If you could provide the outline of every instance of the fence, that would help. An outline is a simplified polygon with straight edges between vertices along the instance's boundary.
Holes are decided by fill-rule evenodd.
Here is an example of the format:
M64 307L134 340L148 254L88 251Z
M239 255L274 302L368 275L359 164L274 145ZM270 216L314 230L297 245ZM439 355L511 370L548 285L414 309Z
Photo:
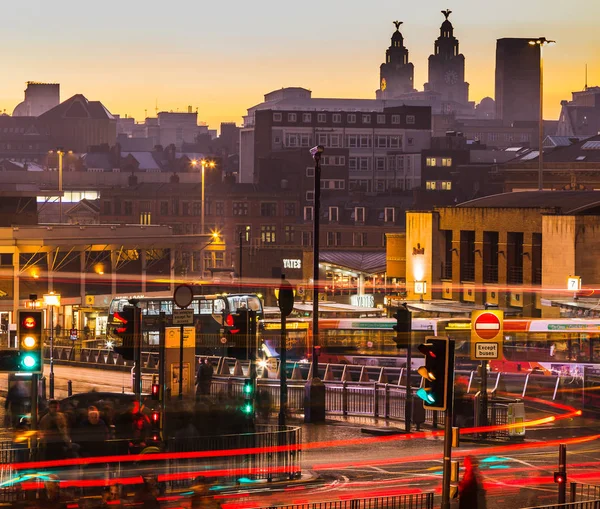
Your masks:
M530 509L600 509L600 500L596 500L592 501L585 501L573 502L562 504L554 504L542 506L537 506L533 508L527 508Z
M267 509L433 509L434 505L434 493L420 493L415 494L387 497L377 497L362 499L351 499L345 500L320 502L272 507Z
M571 482L570 485L570 502L583 501L596 501L600 500L600 486Z
M110 462L110 476L116 478L131 478L133 471L154 473L173 488L190 485L214 471L221 481L238 482L242 477L254 480L294 479L301 474L301 428L293 426L278 426L256 425L256 433L214 436L210 437L172 438L166 441L166 451L175 454L176 458L153 460L151 454L131 457L131 461ZM13 480L21 473L18 463L40 460L40 449L33 447L16 448L10 444L0 444L0 486ZM35 492L44 486L38 477L39 486L30 493L22 492L19 484L6 488L0 488L0 502L13 502L27 495L35 497ZM108 440L105 449L107 455L128 455L128 440ZM52 467L53 475L72 477L74 466ZM94 469L83 468L76 477L84 481L87 475L94 475ZM105 468L108 458L104 457L95 462L98 470ZM203 456L194 453L209 451L214 454ZM39 467L37 472L44 475L44 467ZM235 449L243 452L231 454ZM90 494L82 491L78 495ZM148 459L141 460L142 456Z

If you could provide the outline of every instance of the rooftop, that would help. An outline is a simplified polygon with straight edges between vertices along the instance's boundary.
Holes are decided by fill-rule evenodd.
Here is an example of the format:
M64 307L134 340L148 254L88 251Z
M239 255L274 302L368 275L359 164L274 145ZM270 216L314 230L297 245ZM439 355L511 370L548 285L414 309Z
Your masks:
M592 213L592 209L600 208L600 191L526 191L522 192L514 192L506 193L484 197L473 200L457 205L457 208L526 208L555 209L556 212L562 214L575 214Z

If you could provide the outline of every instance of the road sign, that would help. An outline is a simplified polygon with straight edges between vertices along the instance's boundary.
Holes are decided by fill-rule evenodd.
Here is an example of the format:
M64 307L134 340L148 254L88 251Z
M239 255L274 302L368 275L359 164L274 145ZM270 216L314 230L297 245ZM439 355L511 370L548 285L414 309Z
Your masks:
M193 325L194 321L194 309L173 309L172 322L173 325Z
M495 310L481 310L472 312L471 321L472 321L471 334L471 360L482 360L497 359L501 357L503 341L503 311Z
M193 288L189 285L180 285L175 288L173 298L176 305L180 308L184 309L188 307L192 303L194 294L193 293Z
M179 349L180 345L181 331L179 326L174 327L166 327L165 334L165 345L167 349ZM184 348L194 349L196 345L195 342L195 327L184 327Z
M567 289L570 291L577 291L581 290L581 277L577 276L569 276L567 282Z
M225 337L221 337L220 340L221 343L225 345L226 343L227 345L227 338Z

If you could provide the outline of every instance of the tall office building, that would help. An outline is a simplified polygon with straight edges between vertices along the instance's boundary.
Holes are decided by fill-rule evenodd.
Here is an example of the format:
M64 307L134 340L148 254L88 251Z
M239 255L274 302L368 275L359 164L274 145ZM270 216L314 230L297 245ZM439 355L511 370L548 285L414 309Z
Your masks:
M540 55L540 45L530 45L531 38L504 38L497 40L496 59L495 84L496 117L507 123L511 123L515 121L539 121Z

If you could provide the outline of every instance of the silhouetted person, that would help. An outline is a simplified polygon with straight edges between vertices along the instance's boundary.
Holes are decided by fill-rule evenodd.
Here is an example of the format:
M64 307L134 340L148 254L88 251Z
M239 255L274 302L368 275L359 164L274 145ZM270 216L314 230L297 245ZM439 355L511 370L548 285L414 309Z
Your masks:
M459 484L459 509L486 509L485 491L478 466L478 461L472 456L466 456L464 462L465 468L465 472L462 480Z
M63 413L59 411L59 404L57 400L50 400L48 407L48 413L42 417L39 423L39 427L45 460L58 460L70 457L71 445L71 440L68 433L67 419Z
M15 428L19 423L22 417L29 413L30 399L28 391L23 382L24 381L17 380L10 388L7 394L5 402L5 413L6 425Z
M213 373L213 366L206 357L198 368L197 374L196 379L197 377L197 395L210 395L210 389Z
M81 448L81 455L84 457L96 457L106 455L106 442L109 437L109 430L106 424L100 417L100 413L95 406L89 406L87 414L87 418L83 421L78 429L77 440Z
M134 502L136 504L142 504L145 509L160 509L160 502L156 499L162 495L162 490L155 475L150 475L148 476L144 476L144 481L143 485L136 495Z
M61 509L67 507L68 498L61 494L59 477L52 473L44 483L44 489L40 494L39 502L40 506L45 509Z
M122 505L121 500L121 487L119 484L116 484L105 487L102 496L102 503L101 507L118 507Z

